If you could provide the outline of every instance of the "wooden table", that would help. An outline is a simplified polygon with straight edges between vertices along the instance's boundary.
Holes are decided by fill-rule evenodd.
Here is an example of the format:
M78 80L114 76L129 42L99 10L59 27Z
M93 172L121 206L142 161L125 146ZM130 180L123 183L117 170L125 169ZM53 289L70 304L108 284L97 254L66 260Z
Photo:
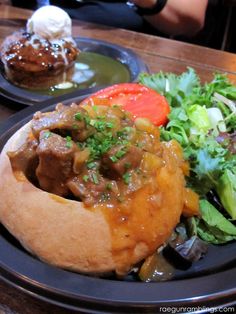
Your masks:
M105 40L134 50L145 62L148 66L151 72L164 71L179 73L185 71L188 66L195 68L202 81L209 81L212 77L212 73L217 72L227 73L232 82L236 83L236 55L229 53L192 45L181 42L171 40L148 35L120 29L116 29L105 26L92 24L79 21L73 21L73 35ZM57 307L35 299L14 288L0 280L0 314L4 313L37 314L42 313L65 314L70 312ZM3 5L0 5L0 41L17 29L25 26L27 18L31 15L31 11L26 10ZM21 109L22 105L18 106L12 105L1 99L0 102L0 122Z

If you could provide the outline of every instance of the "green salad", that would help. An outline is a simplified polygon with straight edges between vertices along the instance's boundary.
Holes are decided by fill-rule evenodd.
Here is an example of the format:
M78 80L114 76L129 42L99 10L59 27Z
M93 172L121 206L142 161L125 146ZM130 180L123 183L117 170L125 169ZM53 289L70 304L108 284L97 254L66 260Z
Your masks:
M200 195L200 206L201 218L194 218L197 234L202 240L214 244L220 244L236 240L236 227L235 223L236 217L236 102L236 86L232 85L224 74L215 74L213 80L209 83L201 84L200 80L196 73L192 68L188 68L187 71L180 75L176 75L172 73L164 73L150 74L142 73L139 77L139 82L155 90L166 97L170 105L171 109L168 124L161 128L161 136L163 140L167 140L175 139L180 143L183 148L185 157L189 160L190 166L190 174L187 184Z

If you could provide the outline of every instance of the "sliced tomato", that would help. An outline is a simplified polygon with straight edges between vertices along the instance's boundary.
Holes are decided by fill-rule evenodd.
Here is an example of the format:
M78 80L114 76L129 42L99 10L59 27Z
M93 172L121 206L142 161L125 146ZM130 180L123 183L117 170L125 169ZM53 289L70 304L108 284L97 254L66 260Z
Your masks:
M167 121L167 116L170 112L170 108L168 103L165 97L159 94L155 91L143 85L136 83L121 83L108 87L97 92L93 94L87 98L82 102L82 105L88 104L91 105L118 105L124 108L124 110L128 111L135 117L142 117L150 119L154 124L159 126L165 124Z

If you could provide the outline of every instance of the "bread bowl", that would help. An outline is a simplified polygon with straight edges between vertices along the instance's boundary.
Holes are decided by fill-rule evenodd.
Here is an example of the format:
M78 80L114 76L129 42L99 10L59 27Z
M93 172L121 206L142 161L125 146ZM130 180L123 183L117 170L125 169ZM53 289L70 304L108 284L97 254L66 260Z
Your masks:
M83 273L100 275L114 271L118 274L125 274L135 265L151 254L167 240L178 222L183 211L186 206L185 196L186 192L184 176L187 172L187 165L183 158L180 146L176 142L160 143L158 130L145 120L131 122L128 114L118 108L108 108L100 105L100 118L102 112L111 117L106 123L114 122L114 114L124 118L122 127L126 128L129 124L131 133L138 129L139 136L132 139L132 144L146 143L140 134L152 140L143 150L138 162L130 162L135 166L129 170L131 181L135 178L136 184L126 183L125 173L118 177L112 171L102 168L102 176L113 185L118 181L118 192L109 190L110 200L102 198L102 192L97 199L97 194L92 194L92 199L86 195L74 196L64 194L64 190L47 191L43 179L36 183L32 177L28 175L26 168L20 169L14 161L14 153L18 150L29 140L38 140L37 149L41 143L57 135L64 138L65 147L71 150L71 139L68 142L68 133L61 136L55 126L47 124L46 129L41 120L48 121L52 115L68 117L68 109L73 111L73 119L81 110L77 104L73 104L69 108L59 104L53 113L36 113L33 120L20 129L9 139L2 152L0 158L0 220L4 225L21 243L27 250L45 262L67 269ZM89 106L85 106L83 114L90 117L90 131L94 129L95 122L99 120L96 112ZM43 137L39 137L40 132L51 132L53 135ZM68 185L68 180L65 184L72 192L74 181ZM83 173L83 179L90 179L90 169L86 168L88 172L88 177ZM107 156L102 155L101 162L107 164ZM79 124L81 116L77 115L75 122ZM138 149L130 155L138 155ZM140 176L145 174L140 185ZM77 141L83 142L84 135ZM70 137L76 137L70 130ZM126 155L131 151L129 146Z

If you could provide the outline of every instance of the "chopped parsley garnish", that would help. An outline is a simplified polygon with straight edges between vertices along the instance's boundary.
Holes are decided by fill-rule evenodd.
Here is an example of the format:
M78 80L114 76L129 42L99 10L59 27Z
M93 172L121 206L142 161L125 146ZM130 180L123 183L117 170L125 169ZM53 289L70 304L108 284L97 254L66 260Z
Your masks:
M131 165L131 163L130 162L126 162L124 165L125 169L128 169L126 170L130 169Z
M99 181L98 177L96 173L92 173L92 181L94 184L98 184L99 182Z
M111 161L114 163L118 161L118 158L114 155L112 156L110 156Z
M90 169L96 168L97 164L94 162L90 162L88 163L87 164L87 168Z
M96 120L95 119L91 119L90 121L90 125L93 126L95 126L96 122Z
M85 148L84 144L81 142L76 142L77 147L81 149Z
M124 149L119 150L115 155L118 159L119 159L125 155L126 154L126 150Z
M75 119L79 121L84 121L86 125L87 126L91 125L92 127L95 120L96 122L96 120L90 118L88 114L86 113L77 112L74 116Z
M106 189L110 191L111 189L112 191L112 183L110 182L106 184Z
M83 145L84 147L88 147L90 151L90 155L89 162L91 162L98 159L105 153L116 143L117 139L114 138L110 132L98 132L87 138Z
M132 132L133 128L128 126L126 127L125 127L122 129L118 131L117 132L117 136L121 138L127 138L128 135Z
M83 177L83 181L88 182L89 178L89 176L88 175L84 175Z
M72 139L70 136L67 136L66 139L66 146L67 148L71 148L73 144Z
M48 131L46 131L45 133L44 131L43 138L45 139L50 138L48 137L52 136L52 132Z
M84 120L86 124L86 125L90 125L90 122L91 120L89 116L84 116Z
M83 120L83 116L81 112L77 112L74 116L76 120L81 121Z
M115 125L111 122L106 122L106 128L113 128L114 126Z
M101 201L107 201L111 198L110 197L109 193L103 192L101 195Z
M124 181L124 183L128 185L130 183L131 175L131 174L127 172L128 173L125 173L122 177Z
M113 131L114 126L114 122L110 121L105 115L98 116L95 118L90 118L89 115L83 114L79 112L75 114L75 120L83 120L85 123L87 128L93 128L97 131L91 133L84 141L76 143L79 148L82 149L88 148L90 152L89 159L87 165L87 169L92 169L94 164L91 164L98 160L107 152L114 146L120 145L124 146L128 145L127 132L133 128L129 127L124 127L121 131L121 133ZM113 161L115 162L125 155L127 149L122 149L115 154Z
M110 159L113 160L111 161L115 163L116 162L126 154L126 149L124 148L122 149L115 153L116 154L110 157Z
M104 119L96 120L98 119L91 119L89 123L92 126L98 131L103 131L108 128L110 128L110 129L114 127L113 123L111 122L104 121Z

